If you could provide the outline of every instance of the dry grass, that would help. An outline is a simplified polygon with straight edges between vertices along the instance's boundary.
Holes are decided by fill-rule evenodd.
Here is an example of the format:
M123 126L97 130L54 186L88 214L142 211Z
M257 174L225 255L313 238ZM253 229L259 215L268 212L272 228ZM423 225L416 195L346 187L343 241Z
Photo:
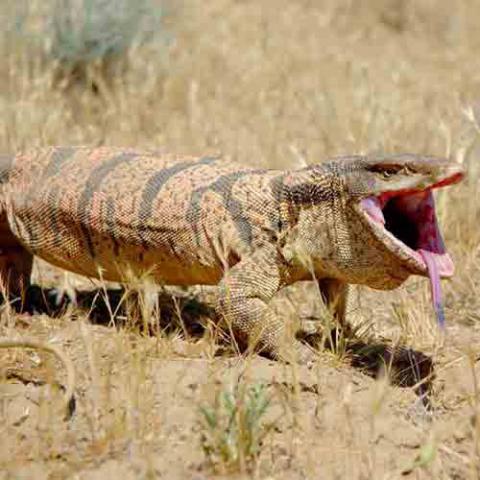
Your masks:
M0 320L0 335L27 336L63 346L77 366L76 413L68 423L52 406L60 397L46 385L64 378L48 358L26 351L2 351L0 377L9 380L0 384L0 478L183 478L210 478L210 468L202 452L198 407L240 375L251 384L266 383L270 402L257 430L274 422L248 464L248 454L226 478L400 478L475 479L480 477L479 387L476 372L479 352L480 204L476 199L480 178L480 71L478 67L480 4L474 0L373 0L369 2L322 0L210 0L163 1L164 16L155 41L127 49L118 63L90 62L82 75L69 79L47 55L48 37L35 40L12 28L18 5L30 5L29 29L40 29L47 2L36 0L29 2L4 1L0 7L4 27L0 36L0 147L7 152L38 144L101 144L158 147L184 152L220 151L243 162L280 167L321 161L330 155L377 151L409 151L451 156L468 165L469 179L461 186L438 193L437 200L447 242L458 266L456 278L444 285L448 330L444 339L436 331L426 281L414 278L396 292L381 293L355 288L349 307L352 320L367 336L404 342L433 356L437 364L432 401L437 409L429 421L411 388L392 387L384 378L373 380L345 363L346 352L323 352L313 369L278 364L256 357L213 357L219 347L214 330L194 342L180 321L179 332L145 334L152 305L146 301L139 313L144 329L117 328L112 306L101 326L71 312L59 318L18 316L4 306ZM300 318L321 315L317 292L311 285L297 285L279 299L279 313ZM59 284L57 272L41 267L36 275L47 283ZM176 318L186 315L177 303Z

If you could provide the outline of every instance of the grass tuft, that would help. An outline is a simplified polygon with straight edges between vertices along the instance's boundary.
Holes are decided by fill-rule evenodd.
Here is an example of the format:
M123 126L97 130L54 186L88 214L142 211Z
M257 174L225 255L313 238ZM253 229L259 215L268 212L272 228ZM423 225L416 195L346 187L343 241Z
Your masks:
M199 407L201 420L201 440L202 448L211 465L216 469L227 471L240 471L244 472L252 469L260 453L264 439L273 427L272 423L264 423L263 418L271 403L271 399L267 393L265 384L259 383L247 385L243 382L239 381L225 389L217 391L212 403L208 404L204 403Z

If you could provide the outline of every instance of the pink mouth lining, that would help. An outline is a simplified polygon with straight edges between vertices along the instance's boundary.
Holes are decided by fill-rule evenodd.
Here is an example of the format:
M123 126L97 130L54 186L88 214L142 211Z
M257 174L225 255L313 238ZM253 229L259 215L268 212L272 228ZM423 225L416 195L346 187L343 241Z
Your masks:
M454 263L445 248L444 242L439 228L435 211L434 199L430 189L418 192L408 193L386 193L376 197L372 196L362 200L361 205L370 218L387 230L404 249L413 258L424 268L429 277L433 304L439 325L443 330L445 323L445 317L443 307L440 277L451 277L454 272Z

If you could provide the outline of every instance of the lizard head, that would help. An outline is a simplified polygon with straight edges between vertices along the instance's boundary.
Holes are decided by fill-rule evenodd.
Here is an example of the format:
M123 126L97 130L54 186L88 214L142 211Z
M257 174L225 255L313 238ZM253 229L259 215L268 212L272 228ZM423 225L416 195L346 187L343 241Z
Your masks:
M429 273L428 263L429 259L434 262L441 277L451 277L454 272L453 262L445 247L436 216L432 190L459 182L464 176L464 170L462 166L446 159L403 154L403 155L369 157L346 164L345 186L360 219L378 240L382 242L393 255L414 274L425 275Z
M440 278L453 276L454 270L453 261L445 247L436 216L433 190L459 182L466 175L462 166L446 159L407 154L384 156L357 156L337 158L329 162L308 167L286 177L285 182L292 204L300 206L297 227L292 230L290 244L286 242L285 256L302 265L311 265L317 278L336 278L347 283L363 284L378 289L392 289L398 287L412 274L429 277L439 323L443 323L443 312L441 305ZM313 263L305 264L305 259L309 259Z
M397 267L397 271L425 276L429 277L435 306L441 323L443 318L438 309L441 309L440 278L451 277L455 271L452 259L445 246L437 219L433 194L433 190L459 182L465 175L463 167L457 163L446 159L408 154L401 155L361 157L361 160L347 159L337 166L343 170L345 181L344 186L348 193L347 198L351 199L351 207L356 214L360 223L370 231L372 237L383 245L390 258L389 264Z

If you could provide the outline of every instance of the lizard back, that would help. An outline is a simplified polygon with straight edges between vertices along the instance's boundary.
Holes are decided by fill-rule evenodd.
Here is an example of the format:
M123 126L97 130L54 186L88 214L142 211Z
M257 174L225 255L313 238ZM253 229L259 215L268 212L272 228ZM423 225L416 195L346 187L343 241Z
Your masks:
M135 275L150 274L156 281L180 285L217 283L222 276L225 263L232 264L252 245L252 229L262 229L263 215L255 215L255 204L263 214L268 208L268 183L274 171L257 170L212 156L194 157L113 148L51 147L15 156L6 184L7 212L12 230L28 250L55 265L89 276L117 281L127 274L127 268ZM245 195L259 198L245 203ZM254 192L267 192L267 196L258 195Z

